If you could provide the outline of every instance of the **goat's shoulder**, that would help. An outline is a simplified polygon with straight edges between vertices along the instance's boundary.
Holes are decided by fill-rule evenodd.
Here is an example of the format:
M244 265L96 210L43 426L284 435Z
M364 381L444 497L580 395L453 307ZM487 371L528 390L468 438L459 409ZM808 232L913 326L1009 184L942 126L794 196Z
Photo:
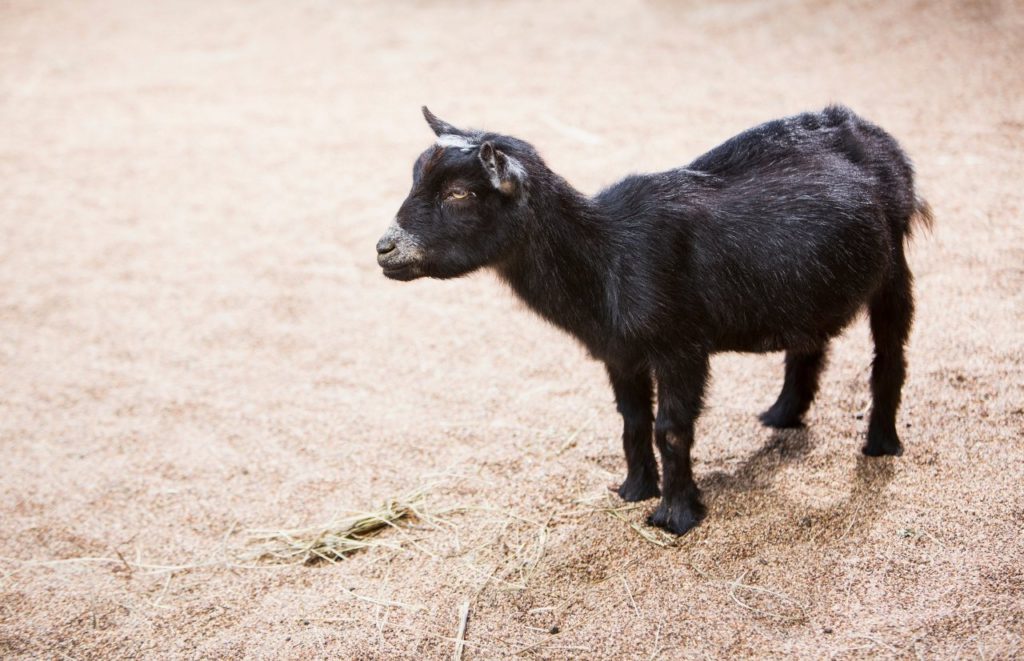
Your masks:
M712 177L704 173L679 168L663 172L642 174L632 174L600 191L594 199L609 218L619 222L634 220L651 219L665 215L666 211L681 213L697 198L700 191L712 184Z

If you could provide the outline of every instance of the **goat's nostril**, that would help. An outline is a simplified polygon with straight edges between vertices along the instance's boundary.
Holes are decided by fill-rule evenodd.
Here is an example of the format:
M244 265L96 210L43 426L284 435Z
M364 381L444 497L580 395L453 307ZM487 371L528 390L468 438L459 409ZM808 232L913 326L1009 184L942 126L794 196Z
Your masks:
M376 249L379 255L383 255L391 252L397 248L393 240L387 239L382 239L376 244Z

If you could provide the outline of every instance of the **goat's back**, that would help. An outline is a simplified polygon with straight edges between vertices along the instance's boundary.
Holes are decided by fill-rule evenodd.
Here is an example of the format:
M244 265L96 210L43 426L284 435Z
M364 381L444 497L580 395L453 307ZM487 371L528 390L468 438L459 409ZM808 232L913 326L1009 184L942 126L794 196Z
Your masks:
M636 251L654 264L623 272L623 289L654 288L670 310L658 327L662 335L692 334L715 350L760 351L815 347L840 331L889 277L915 207L912 168L892 136L843 108L835 107L770 122L741 133L680 169L653 175L629 177L597 197L630 238Z

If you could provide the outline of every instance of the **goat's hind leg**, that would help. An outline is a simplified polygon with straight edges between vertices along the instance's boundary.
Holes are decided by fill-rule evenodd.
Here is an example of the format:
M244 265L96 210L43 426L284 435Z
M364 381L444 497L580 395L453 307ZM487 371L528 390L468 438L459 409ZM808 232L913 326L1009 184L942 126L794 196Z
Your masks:
M633 372L619 370L608 365L607 369L616 400L617 408L623 418L624 423L622 441L627 464L627 477L616 490L624 501L634 502L659 496L657 464L654 455L652 444L653 420L652 407L653 385L651 375L647 369Z
M862 450L865 455L874 456L902 454L902 447L896 428L896 414L900 403L906 368L904 347L909 335L913 317L912 277L901 250L897 257L893 276L874 296L869 303L870 324L875 346L875 355L872 368L871 382L873 405L870 417L866 443Z
M826 355L826 346L816 350L805 352L787 351L785 359L785 375L783 388L774 404L758 417L765 426L777 428L795 428L804 426L802 419L817 393L820 375L824 367Z

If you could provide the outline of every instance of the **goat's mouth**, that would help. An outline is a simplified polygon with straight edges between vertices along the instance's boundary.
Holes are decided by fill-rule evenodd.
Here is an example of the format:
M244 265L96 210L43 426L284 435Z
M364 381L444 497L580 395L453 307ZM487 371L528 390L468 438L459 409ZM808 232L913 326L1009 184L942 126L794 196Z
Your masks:
M423 275L421 270L418 264L411 262L396 264L381 264L382 270L384 276L390 279L400 281L407 281L415 279Z
M419 254L408 254L412 251L404 251L396 247L384 252L378 252L377 261L385 276L390 279L406 281L419 277L423 275L423 267Z

